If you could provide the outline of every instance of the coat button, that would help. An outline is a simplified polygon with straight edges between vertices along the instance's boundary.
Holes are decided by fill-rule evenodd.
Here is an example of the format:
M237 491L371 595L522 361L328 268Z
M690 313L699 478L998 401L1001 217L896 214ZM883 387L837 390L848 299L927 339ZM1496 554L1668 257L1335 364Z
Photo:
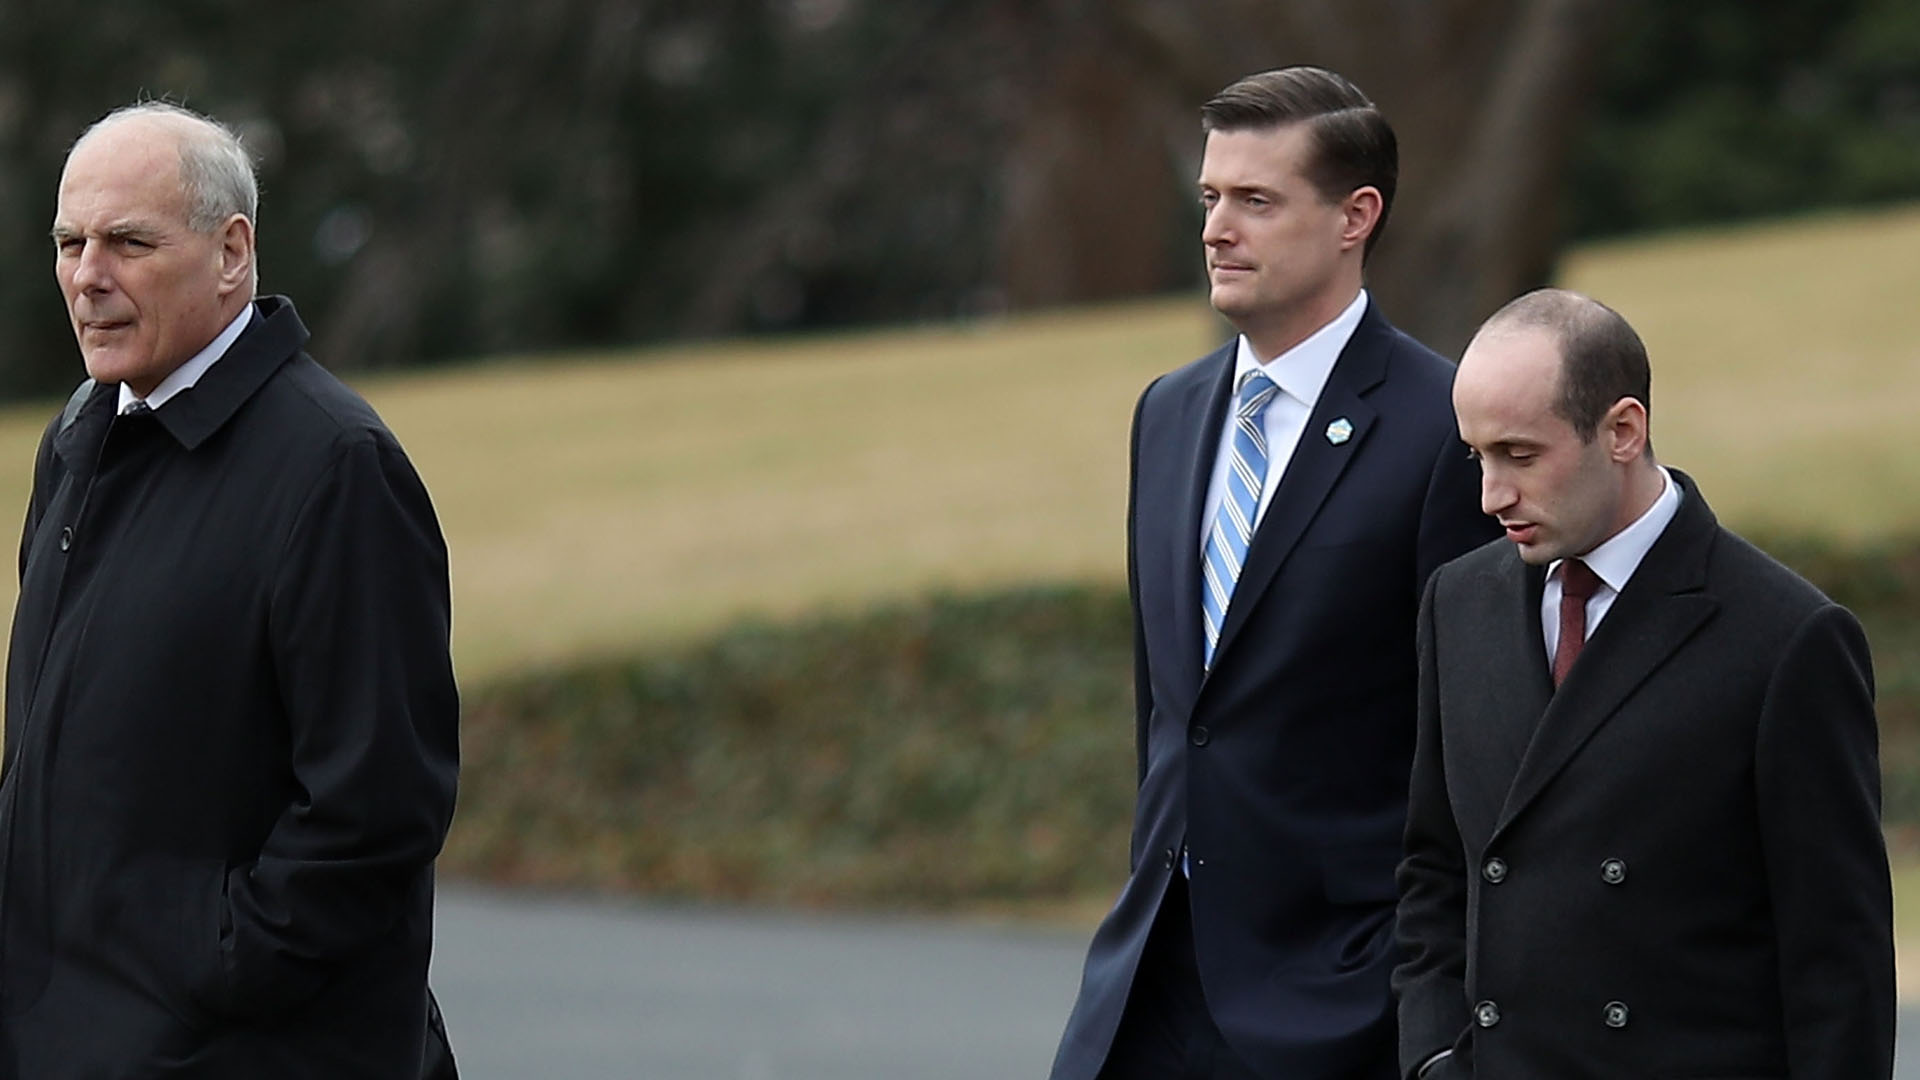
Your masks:
M1174 848L1170 847L1165 849L1163 859L1165 869L1170 871L1175 868L1176 860L1176 852Z
M1494 1001L1481 1001L1474 1008L1474 1020L1480 1028L1492 1028L1500 1022L1500 1009Z
M1627 1005L1619 1001L1611 1001L1604 1006L1604 1022L1609 1028L1618 1029L1624 1028L1628 1022L1630 1013Z
M1203 725L1197 725L1190 731L1190 742L1197 747L1202 747L1208 744L1210 737L1208 729Z
M1482 868L1482 873L1485 880L1492 884L1499 884L1506 879L1508 872L1508 867L1504 860L1498 857L1494 857L1486 860Z
M74 529L70 526L62 528L60 536L60 550L64 552L69 551L72 545L74 537Z
M1607 858L1601 865L1601 878L1608 885L1620 885L1625 881L1627 869L1624 861L1617 858Z

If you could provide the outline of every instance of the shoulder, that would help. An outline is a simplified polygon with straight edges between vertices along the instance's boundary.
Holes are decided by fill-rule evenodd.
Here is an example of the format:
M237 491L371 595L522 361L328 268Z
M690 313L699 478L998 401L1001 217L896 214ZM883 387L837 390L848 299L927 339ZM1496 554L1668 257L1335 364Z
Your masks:
M1378 355L1385 366L1386 387L1395 394L1431 406L1442 406L1451 422L1450 392L1456 368L1455 363L1398 328L1375 308L1370 306L1367 316L1356 330L1353 343Z
M303 352L290 359L262 389L255 406L261 431L282 443L283 450L332 458L354 444L398 451L397 441L373 407L357 393Z
M1142 406L1156 399L1180 396L1185 393L1210 387L1230 369L1236 360L1237 338L1229 341L1205 355L1154 379L1142 394Z
M1716 524L1708 561L1708 587L1727 608L1738 611L1743 621L1777 629L1794 628L1825 609L1838 608L1818 587L1741 536Z
M1458 596L1483 596L1493 585L1514 580L1525 573L1525 565L1518 555L1514 545L1503 537L1497 537L1443 564L1433 573L1432 586L1437 602L1443 603Z

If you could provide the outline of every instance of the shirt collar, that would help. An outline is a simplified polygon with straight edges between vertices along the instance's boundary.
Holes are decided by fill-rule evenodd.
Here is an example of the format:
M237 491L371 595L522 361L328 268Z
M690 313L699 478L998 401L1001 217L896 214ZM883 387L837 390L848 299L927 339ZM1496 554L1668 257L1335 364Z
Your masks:
M1245 335L1239 336L1233 385L1239 387L1249 371L1261 370L1286 394L1310 407L1315 404L1336 362L1358 326L1368 304L1368 292L1362 288L1351 303L1337 316L1301 342L1266 364L1259 361Z
M250 302L208 345L168 374L144 399L132 391L124 382L120 384L117 411L124 413L132 403L143 401L151 408L156 410L180 392L194 386L212 365L223 356L245 329L255 306Z
M1621 592L1648 552L1677 513L1682 497L1681 490L1665 466L1658 466L1664 485L1663 491L1646 511L1630 525L1580 557L1615 594ZM1549 568L1549 577L1557 572L1561 560L1556 560Z

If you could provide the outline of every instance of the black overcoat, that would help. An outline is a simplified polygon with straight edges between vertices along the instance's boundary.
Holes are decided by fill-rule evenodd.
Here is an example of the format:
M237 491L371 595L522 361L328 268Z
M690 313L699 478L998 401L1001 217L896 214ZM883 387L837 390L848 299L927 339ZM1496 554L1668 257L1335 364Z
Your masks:
M1405 1070L1450 1046L1456 1055L1430 1076L1487 1080L1792 1077L1796 1080L1885 1080L1891 1071L1895 1003L1889 875L1878 814L1877 736L1868 645L1855 619L1805 581L1718 525L1699 490L1680 473L1682 505L1592 635L1561 688L1552 690L1539 613L1545 576L1503 539L1442 568L1431 583L1421 614L1421 706L1398 925L1410 958L1397 972Z
M1254 536L1209 670L1203 660L1201 516L1232 391L1235 344L1156 380L1139 401L1134 422L1128 536L1134 623L1139 783L1127 884L1091 944L1080 991L1053 1065L1053 1080L1092 1080L1108 1056L1153 922L1185 845L1191 854L1190 899L1196 959L1210 1015L1236 1053L1263 1074L1295 1080L1368 1080L1393 1071L1392 917L1414 728L1415 618L1426 575L1494 534L1495 524L1478 509L1478 475L1456 433L1449 401L1453 365L1392 326L1371 303L1333 368Z
M287 300L263 298L243 335L197 384L146 416L116 417L116 386L101 385L42 439L21 550L21 584L8 664L4 779L0 804L0 1076L30 1080L405 1078L419 1075L423 1049L434 861L451 818L457 769L457 703L448 650L449 590L445 547L425 490L400 447L369 406L301 352L308 334Z

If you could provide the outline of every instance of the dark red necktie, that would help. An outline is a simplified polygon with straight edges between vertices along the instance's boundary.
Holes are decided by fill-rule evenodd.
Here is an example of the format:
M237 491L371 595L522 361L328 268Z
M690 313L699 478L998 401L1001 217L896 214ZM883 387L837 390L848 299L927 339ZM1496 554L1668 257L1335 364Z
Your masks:
M1559 631L1552 667L1553 680L1556 688L1562 683L1582 650L1587 632L1586 604L1600 586L1600 579L1582 560L1568 557L1560 566L1562 592L1559 611Z

